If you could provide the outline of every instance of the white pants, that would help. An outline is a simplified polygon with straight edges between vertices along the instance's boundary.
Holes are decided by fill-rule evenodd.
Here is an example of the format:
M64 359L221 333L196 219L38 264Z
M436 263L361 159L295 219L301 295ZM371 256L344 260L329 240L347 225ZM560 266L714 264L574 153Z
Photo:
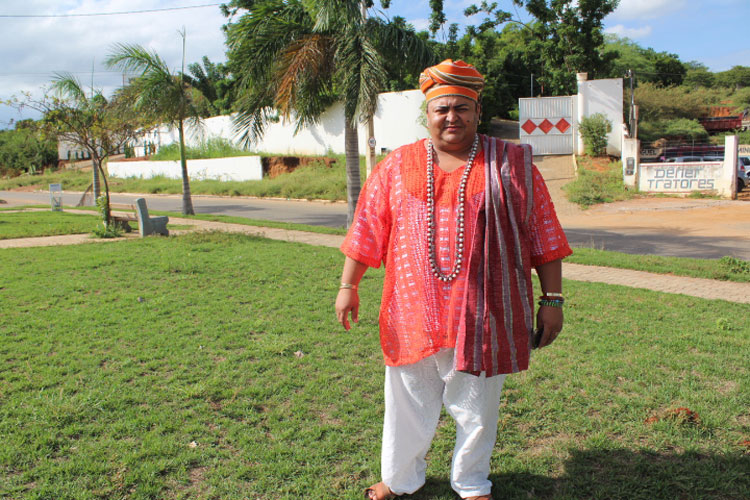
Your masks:
M395 367L386 366L385 383L385 412L381 461L382 480L396 494L413 493L425 484L426 457L436 429L443 404L456 423L456 439L451 468L451 486L462 498L490 494L492 484L489 480L490 459L496 438L500 395L505 375L486 378L483 374L479 377L454 370L454 349L444 349L436 354L413 364Z

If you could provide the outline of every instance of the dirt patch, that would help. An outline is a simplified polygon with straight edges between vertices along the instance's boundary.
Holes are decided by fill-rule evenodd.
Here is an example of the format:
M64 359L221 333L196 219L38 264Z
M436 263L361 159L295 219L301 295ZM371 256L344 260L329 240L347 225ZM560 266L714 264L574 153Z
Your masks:
M327 168L331 168L337 161L335 158L325 157L318 157L314 158L310 157L282 156L273 156L269 157L264 157L262 161L264 174L271 178L274 178L282 174L289 173L299 168L315 163L324 163Z
M611 162L619 160L619 158L605 156L603 157L598 157L584 156L579 159L579 164L586 168L586 169L601 172L605 172L609 170L609 166Z

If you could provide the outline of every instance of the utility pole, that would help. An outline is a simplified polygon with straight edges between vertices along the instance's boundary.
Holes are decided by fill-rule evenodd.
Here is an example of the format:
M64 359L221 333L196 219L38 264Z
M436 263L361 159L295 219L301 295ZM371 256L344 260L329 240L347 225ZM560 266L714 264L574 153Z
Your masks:
M533 81L534 76L532 72L530 79L530 97L532 98L534 97L534 93L533 88L534 88Z
M630 109L629 118L630 134L631 138L637 138L637 116L635 108L634 95L634 74L632 69L628 69L627 75L630 80Z
M375 154L376 143L374 129L374 118L370 117L367 121L367 143L366 166L366 176L368 178L376 162L376 152ZM363 0L361 4L362 19L364 24L367 18L367 11L366 2Z

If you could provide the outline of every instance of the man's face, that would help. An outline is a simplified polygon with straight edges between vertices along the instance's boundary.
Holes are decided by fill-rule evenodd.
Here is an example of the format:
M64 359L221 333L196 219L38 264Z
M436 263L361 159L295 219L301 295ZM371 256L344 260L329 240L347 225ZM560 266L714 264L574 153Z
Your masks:
M479 120L479 107L473 100L460 96L445 96L430 101L427 106L427 124L430 135L436 148L447 151L459 151L471 147Z

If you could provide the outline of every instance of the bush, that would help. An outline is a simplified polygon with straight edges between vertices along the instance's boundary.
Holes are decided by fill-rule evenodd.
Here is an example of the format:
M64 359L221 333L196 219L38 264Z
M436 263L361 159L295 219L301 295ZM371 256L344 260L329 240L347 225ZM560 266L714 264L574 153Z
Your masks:
M185 151L186 159L204 159L229 157L246 156L257 154L251 151L239 148L226 139L220 138L212 138L203 142L197 147L186 146ZM180 158L179 147L179 143L174 143L164 146L160 146L158 152L150 157L151 160L158 161L178 161Z
M688 139L696 141L708 141L708 134L704 127L696 120L682 118L677 119L650 121L645 121L639 124L638 137L644 142L652 142L659 139Z
M602 156L606 154L607 142L607 134L612 131L612 124L603 113L597 113L582 119L580 126L580 130L583 138L587 153L592 156Z
M16 176L25 173L36 173L48 167L56 164L57 158L57 144L33 128L18 127L14 130L0 130L0 175Z
M603 171L593 169L588 159L582 157L579 161L579 167L576 180L562 187L570 201L586 208L595 204L617 201L632 197L631 193L626 189L622 179L622 163L618 161L609 163Z

